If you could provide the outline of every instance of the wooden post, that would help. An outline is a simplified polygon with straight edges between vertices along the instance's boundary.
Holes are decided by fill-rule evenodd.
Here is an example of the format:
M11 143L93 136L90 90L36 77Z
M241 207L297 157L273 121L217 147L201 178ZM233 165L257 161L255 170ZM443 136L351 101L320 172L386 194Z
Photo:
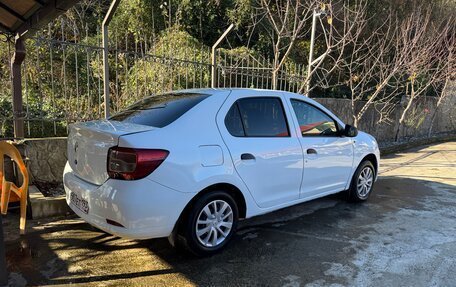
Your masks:
M22 87L21 65L25 57L25 47L23 42L23 38L16 36L15 41L15 50L11 60L11 75L13 104L14 138L24 138L24 115L23 110Z

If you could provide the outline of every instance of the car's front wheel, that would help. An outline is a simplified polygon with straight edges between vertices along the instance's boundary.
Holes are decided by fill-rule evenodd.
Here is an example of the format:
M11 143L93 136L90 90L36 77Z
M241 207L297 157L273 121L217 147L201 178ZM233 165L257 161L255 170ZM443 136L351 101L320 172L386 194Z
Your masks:
M363 201L367 200L372 191L375 179L375 169L371 161L365 159L358 167L353 177L350 188L349 193L349 197L351 201Z
M238 208L234 199L227 193L223 191L214 191L204 195L196 201L191 209L181 223L177 235L177 244L198 256L206 256L211 255L219 251L228 244L236 229L238 220Z

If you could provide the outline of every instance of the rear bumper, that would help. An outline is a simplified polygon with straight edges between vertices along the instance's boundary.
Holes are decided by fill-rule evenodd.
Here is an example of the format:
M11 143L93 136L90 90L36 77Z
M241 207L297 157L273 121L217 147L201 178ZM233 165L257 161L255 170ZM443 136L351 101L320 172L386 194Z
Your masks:
M67 203L75 213L87 222L106 232L122 237L134 239L141 239L165 237L170 235L181 213L194 194L180 192L164 186L147 178L133 181L114 180L110 179L100 186L89 183L76 176L67 162L63 177ZM71 192L88 202L89 210L87 214L83 212L70 201ZM120 227L107 223L106 219L116 221L125 227Z

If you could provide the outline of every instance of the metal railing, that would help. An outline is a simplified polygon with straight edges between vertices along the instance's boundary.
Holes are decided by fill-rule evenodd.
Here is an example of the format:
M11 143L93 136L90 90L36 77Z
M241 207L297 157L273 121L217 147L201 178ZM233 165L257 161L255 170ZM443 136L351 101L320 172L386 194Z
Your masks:
M272 61L261 56L245 52L238 53L235 51L222 49L217 51L218 63L216 71L217 87L224 88L245 88L272 89ZM283 66L278 73L277 82L277 89L292 92L297 92L305 80L306 67L298 64L289 64Z
M25 133L26 137L66 136L68 123L103 118L104 111L103 94L103 67L100 29L96 30L96 37L89 37L89 30L86 25L84 33L78 32L74 29L70 34L65 22L61 21L61 31L58 38L42 33L26 42L27 57L22 65ZM171 41L165 42L152 39L133 39L127 36L124 38L112 37L109 46L110 85L109 87L111 98L110 108L112 113L116 113L132 103L147 96L174 90L211 87L211 73L210 48L201 44L188 44L181 47L173 45ZM237 87L270 89L272 85L272 61L252 53L249 49L233 50L217 49L216 86L223 88ZM0 138L13 137L13 115L8 110L11 100L11 91L8 65L11 54L3 53L4 59L0 59L3 64L0 79L2 86L0 90ZM304 80L305 67L290 64L282 67L278 74L278 89L296 92Z

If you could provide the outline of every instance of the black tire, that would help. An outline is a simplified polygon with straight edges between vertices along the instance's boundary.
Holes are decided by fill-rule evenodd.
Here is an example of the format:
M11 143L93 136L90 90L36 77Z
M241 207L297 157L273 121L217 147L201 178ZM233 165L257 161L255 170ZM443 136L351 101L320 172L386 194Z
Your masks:
M228 244L236 230L238 221L238 208L234 199L227 193L223 191L213 191L202 196L196 201L184 216L179 224L173 244L178 250L185 250L199 257L210 256L220 251ZM215 202L220 205L223 201L228 204L232 212L232 223L231 228L224 238L222 242L212 247L203 245L196 233L197 229L197 220L203 213L203 209L210 203ZM207 234L207 236L213 239L216 236Z
M370 160L365 160L359 165L353 176L348 193L349 201L356 202L362 202L367 200L372 192L374 186L376 175L375 168ZM360 180L360 176L363 171L364 173L366 169L370 169L372 176L372 180L371 184L369 188L363 189L358 188L358 184Z

